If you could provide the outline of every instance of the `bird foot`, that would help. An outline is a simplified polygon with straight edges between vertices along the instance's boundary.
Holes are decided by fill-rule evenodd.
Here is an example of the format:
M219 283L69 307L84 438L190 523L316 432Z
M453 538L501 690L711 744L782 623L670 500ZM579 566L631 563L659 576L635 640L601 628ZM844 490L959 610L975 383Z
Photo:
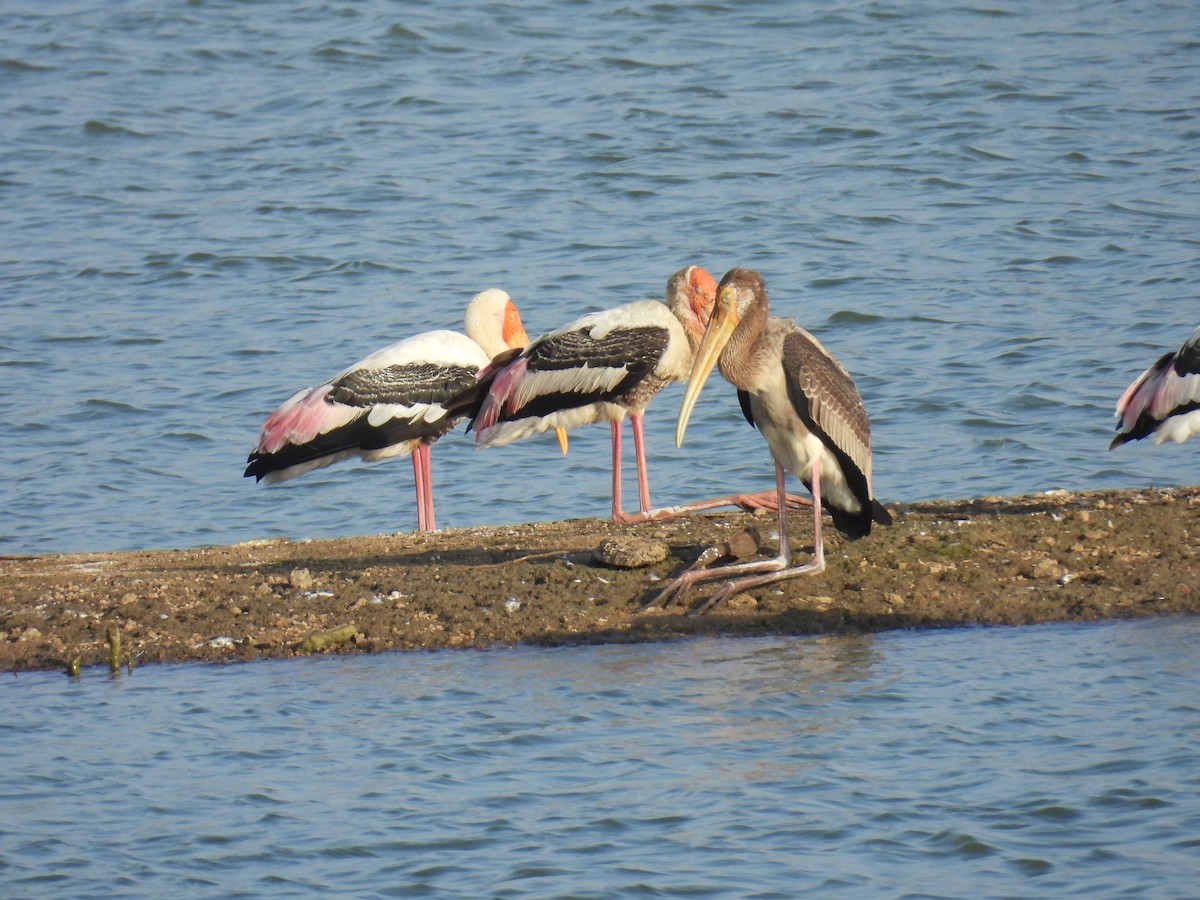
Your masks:
M683 596L696 582L720 577L722 572L709 570L709 566L721 559L733 558L739 560L744 560L754 556L759 550L761 537L757 529L751 528L733 535L728 541L704 549L695 561L653 598L642 605L639 611L646 611L660 605L664 607Z
M656 521L697 512L702 512L729 506L736 507L746 511L762 510L772 512L778 510L778 495L774 492L763 492L756 494L739 494L686 504L647 510L634 514L628 513L619 510L612 513L613 523L626 525ZM786 495L788 507L793 510L812 506L812 502L806 498L795 495Z
M672 581L660 592L640 607L639 611L644 612L660 607L664 609L683 596L699 578L697 576L702 572L685 572Z
M700 601L689 610L688 617L695 617L703 614L719 606L725 602L737 592L737 582L731 580L724 584L710 596Z
M820 574L825 568L823 553L805 565L783 568L766 574L749 576L728 581L709 597L695 605L688 613L689 617L697 616L716 608L738 593L751 589L806 574Z
M730 496L729 500L730 504L747 511L763 510L768 511L778 511L778 496L776 492L768 491L755 494L741 494ZM811 500L797 495L786 494L786 501L789 508L793 510L812 506Z
M622 511L614 511L610 519L617 524L627 525L658 521L686 514L696 510L689 506L674 506L655 509L647 509L637 513L626 513ZM706 506L702 509L711 508Z
M707 567L724 555L725 547L715 546L705 549L696 560L680 575L674 579L661 591L640 607L639 611L644 612L660 606L665 607L683 596L694 584L705 576Z

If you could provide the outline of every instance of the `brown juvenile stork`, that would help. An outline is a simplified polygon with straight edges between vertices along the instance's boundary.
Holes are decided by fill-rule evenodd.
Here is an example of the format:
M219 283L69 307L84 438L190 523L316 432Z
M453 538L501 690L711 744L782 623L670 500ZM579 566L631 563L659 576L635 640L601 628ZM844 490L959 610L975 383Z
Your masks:
M467 430L474 430L479 446L499 446L551 428L570 428L606 421L610 424L612 452L612 520L621 523L638 522L731 504L750 509L774 506L775 495L737 495L655 510L651 508L643 434L643 414L648 404L668 383L685 381L692 368L693 350L702 338L716 295L716 283L710 274L698 266L688 266L672 275L666 286L666 303L648 299L589 314L535 340L522 350L498 356L479 376L479 387L465 400L473 418ZM621 450L622 421L628 416L631 422L638 478L639 514L626 514L622 507Z
M773 559L690 571L675 580L647 606L681 595L698 581L735 576L697 610L709 609L740 591L803 574L823 571L822 509L829 511L838 530L851 540L868 535L873 523L891 524L891 517L873 496L870 424L860 396L847 370L811 335L791 321L768 317L768 300L762 276L756 272L734 267L720 282L715 309L695 358L677 422L676 441L681 445L689 417L708 375L718 361L722 376L738 389L746 417L764 434L775 463L779 521L779 555ZM800 479L812 492L814 512L814 558L804 565L792 566L784 485L785 470Z

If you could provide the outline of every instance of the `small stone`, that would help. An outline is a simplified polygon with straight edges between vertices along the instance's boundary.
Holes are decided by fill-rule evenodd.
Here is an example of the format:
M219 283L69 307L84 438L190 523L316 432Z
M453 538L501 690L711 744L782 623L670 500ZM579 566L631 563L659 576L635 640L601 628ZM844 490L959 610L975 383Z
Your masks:
M1046 558L1038 562L1034 567L1032 571L1033 577L1039 579L1052 579L1057 580L1064 573L1062 568L1054 559Z
M138 598L134 593L130 592L123 595L120 600L120 605L125 605L137 602Z
M623 537L606 540L593 553L593 559L600 564L614 568L633 569L654 565L666 559L669 552L668 546L664 542L638 537Z
M744 592L735 594L726 601L727 608L732 609L756 609L759 604L757 599L750 595Z
M307 568L300 568L292 570L289 576L289 583L292 588L296 590L306 591L312 588L314 581L313 577Z
M42 635L39 629L35 627L31 627L24 630L18 639L20 641L33 640L41 637Z

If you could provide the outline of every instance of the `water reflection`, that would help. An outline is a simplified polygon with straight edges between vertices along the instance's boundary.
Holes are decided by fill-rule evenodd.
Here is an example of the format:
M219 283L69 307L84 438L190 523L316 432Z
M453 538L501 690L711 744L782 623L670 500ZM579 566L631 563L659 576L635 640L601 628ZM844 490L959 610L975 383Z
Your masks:
M27 672L10 683L0 746L0 888L9 896L36 893L47 875L71 886L71 896L102 896L131 877L159 896L203 885L229 895L267 891L479 894L612 896L693 885L702 893L889 895L939 890L982 896L1022 894L1035 876L1038 895L1119 890L1181 896L1190 891L1199 784L1191 757L1198 729L1196 621L1186 619L1100 625L899 633L878 636L709 640L644 645L390 655L267 662L234 666L150 666L118 681Z

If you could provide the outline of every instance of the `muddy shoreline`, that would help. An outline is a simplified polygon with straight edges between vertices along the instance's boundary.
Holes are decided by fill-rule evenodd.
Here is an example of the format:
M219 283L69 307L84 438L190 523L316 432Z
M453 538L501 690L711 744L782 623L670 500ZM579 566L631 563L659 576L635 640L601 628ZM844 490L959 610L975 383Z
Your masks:
M621 528L599 519L309 541L274 540L188 550L0 557L0 671L109 667L113 635L119 638L122 667L153 662L250 660L315 652L354 653L398 650L653 641L711 634L738 635L852 633L968 625L1015 625L1200 612L1200 573L1194 539L1200 532L1200 486L1174 489L1063 493L890 505L896 524L849 543L827 529L827 571L749 592L705 616L688 616L688 607L716 589L703 584L672 608L642 612L638 607L707 548L757 530L762 556L775 553L774 516L731 512ZM616 550L647 550L662 560L633 569L597 560L597 548L612 540ZM793 517L792 534L798 560L811 551L811 519L803 513Z

